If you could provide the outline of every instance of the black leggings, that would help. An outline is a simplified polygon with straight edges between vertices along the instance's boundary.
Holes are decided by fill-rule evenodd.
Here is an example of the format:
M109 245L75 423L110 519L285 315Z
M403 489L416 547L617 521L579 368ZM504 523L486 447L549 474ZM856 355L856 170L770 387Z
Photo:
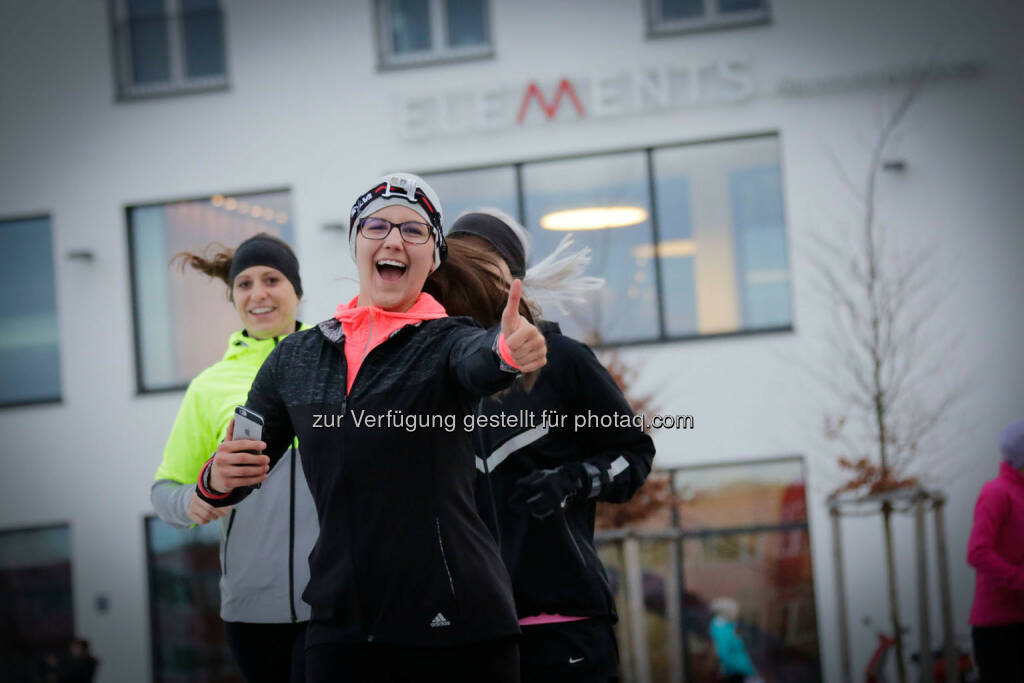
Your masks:
M590 618L582 620L534 625L522 627L523 636L520 645L520 666L523 683L609 683L618 681L618 651L614 628L610 620L605 618Z
M337 681L348 683L481 683L520 683L517 637L504 638L462 645L430 648L421 648L374 643L345 644L331 643L312 645L306 650L307 683L333 683Z
M1020 683L1024 678L1024 623L1001 626L973 627L972 634L975 660L978 666L981 683Z
M233 622L224 622L228 646L247 683L305 683L305 638L307 622L274 624L264 624Z

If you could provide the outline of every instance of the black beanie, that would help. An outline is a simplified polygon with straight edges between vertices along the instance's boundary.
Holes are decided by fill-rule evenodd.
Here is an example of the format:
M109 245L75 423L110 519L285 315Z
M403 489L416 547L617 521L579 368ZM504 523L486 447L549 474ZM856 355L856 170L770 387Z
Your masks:
M449 230L449 237L460 233L476 236L487 241L506 262L513 277L518 278L524 277L526 268L526 258L524 246L514 232L500 219L488 213L478 212L465 214L458 218Z
M265 266L274 268L281 272L292 284L297 296L301 299L302 289L298 261L290 246L282 240L267 233L260 233L243 241L235 251L229 273L229 287L232 287L237 275L248 268L255 266Z

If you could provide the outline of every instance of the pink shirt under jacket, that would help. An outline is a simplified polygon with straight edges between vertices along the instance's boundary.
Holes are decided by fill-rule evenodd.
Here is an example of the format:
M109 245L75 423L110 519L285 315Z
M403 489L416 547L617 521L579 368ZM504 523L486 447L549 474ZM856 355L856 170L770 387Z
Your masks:
M968 547L967 561L977 572L975 595L969 622L975 626L990 626L1012 624L1024 624L1024 476L1004 461L998 477L984 484L976 504L973 524Z
M347 367L347 389L350 391L363 361L368 353L402 327L428 320L448 317L444 307L429 294L421 292L411 308L406 312L389 311L373 306L358 306L358 295L347 304L341 304L337 306L335 317L341 323L346 340L344 347ZM507 365L519 369L513 359L503 333L499 333L498 344L498 353Z

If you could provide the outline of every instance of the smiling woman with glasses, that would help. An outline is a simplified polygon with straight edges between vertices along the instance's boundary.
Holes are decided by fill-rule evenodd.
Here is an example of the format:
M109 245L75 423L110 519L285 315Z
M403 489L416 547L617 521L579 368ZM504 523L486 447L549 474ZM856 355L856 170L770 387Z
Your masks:
M301 442L303 463L318 512L321 534L310 558L311 579L303 598L313 606L306 651L307 681L424 681L512 683L519 680L517 637L519 631L508 573L474 503L475 460L469 432L444 420L425 420L429 425L407 431L402 415L454 417L454 424L462 425L480 399L510 386L521 373L536 371L547 362L544 337L520 311L521 282L512 283L500 323L485 331L466 318L448 317L444 307L422 289L427 276L442 265L447 255L440 203L432 189L418 176L400 173L382 177L354 203L350 216L349 250L358 267L360 290L355 300L339 305L334 317L282 341L263 365L248 396L246 408L264 416L263 440L224 441L200 476L200 495L214 507L240 502L260 483L294 437Z

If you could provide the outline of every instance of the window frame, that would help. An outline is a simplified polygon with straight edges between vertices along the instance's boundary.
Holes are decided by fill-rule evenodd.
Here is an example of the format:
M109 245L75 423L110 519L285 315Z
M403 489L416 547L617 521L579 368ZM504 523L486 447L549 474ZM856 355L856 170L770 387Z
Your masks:
M431 44L429 51L400 56L394 54L390 33L390 0L372 0L372 14L375 22L374 31L377 42L378 71L404 70L408 68L455 63L494 58L495 54L493 41L491 0L482 0L486 45L452 48L447 45L448 39L446 15L447 0L427 0L431 26L430 36Z
M185 202L194 202L207 201L219 194L226 196L239 197L258 194L267 194L279 192L293 193L292 187L281 186L264 189L233 191L226 190L210 194L126 203L122 207L126 240L126 255L129 279L130 299L131 303L135 388L135 396L154 395L186 391L189 382L179 385L151 388L145 387L142 364L143 351L141 329L141 304L137 295L137 277L134 261L135 242L132 231L131 212L136 209ZM297 249L297 245L292 244L293 249Z
M60 316L57 242L53 224L53 214L45 212L35 213L0 215L0 230L5 223L46 219L49 223L51 246L51 252L54 274L55 309L57 318L58 332L58 353L61 358L59 393L54 397L49 397L8 402L0 402L0 411L27 407L51 405L56 406L62 405L64 401L64 377L63 348L60 332ZM48 528L46 526L27 529ZM47 526L60 526L60 524L55 524Z
M230 71L227 24L227 15L222 0L218 0L218 9L222 22L221 43L223 48L224 70L223 75L188 78L185 74L181 0L161 0L164 6L164 17L168 23L168 40L170 79L164 82L140 85L133 83L132 74L133 66L129 41L127 0L108 0L108 8L113 68L115 79L117 101L131 101L190 94L227 91L230 85L229 75Z
M655 152L669 149L773 138L777 141L780 149L779 160L786 246L787 250L790 296L790 324L701 334L670 334L667 329L661 258L654 257L654 280L652 284L657 298L658 332L652 337L610 342L589 343L591 347L597 349L610 349L659 344L783 333L793 333L795 329L795 311L792 287L792 264L785 175L782 163L783 136L781 130L762 130L743 134L622 148L613 148L582 153L525 158L509 162L423 170L414 172L425 178L435 175L513 167L515 172L515 185L518 211L515 216L525 227L525 195L523 191L523 167L528 165L643 152L646 158L648 193L650 208L649 216L652 244L660 244L659 212L655 187L656 180L654 162Z
M702 32L768 24L772 23L772 11L771 0L764 0L765 8L755 10L746 10L739 12L721 13L717 7L718 0L705 0L705 12L703 16L689 19L666 20L661 17L662 0L645 0L646 38L654 38Z

